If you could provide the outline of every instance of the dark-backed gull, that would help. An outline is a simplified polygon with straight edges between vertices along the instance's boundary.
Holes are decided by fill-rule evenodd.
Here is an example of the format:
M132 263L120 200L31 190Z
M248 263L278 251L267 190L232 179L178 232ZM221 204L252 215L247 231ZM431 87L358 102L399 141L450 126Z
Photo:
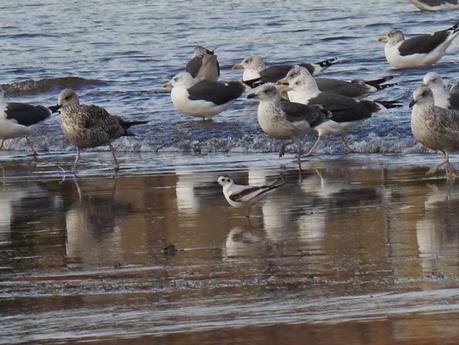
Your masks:
M425 66L429 66L441 59L452 42L459 32L459 22L453 26L445 30L435 32L430 34L419 35L405 40L403 32L399 29L392 29L385 35L378 37L379 41L388 41L385 45L385 56L390 65L395 68L409 68Z
M411 0L409 1L413 4L419 9L423 11L435 11L453 9L459 9L459 4L458 0Z
M458 89L457 85L449 91L445 88L443 81L441 77L438 73L434 72L429 72L424 76L422 84L428 86L432 90L434 97L434 101L436 106L444 108L449 109L459 110L459 96Z
M386 82L394 78L392 76L386 76L378 79L370 80L356 79L349 81L327 78L314 78L320 91L333 93L358 99L365 97L379 90L396 85L396 83L384 84ZM297 65L290 69L284 78L276 81L276 84L287 84L301 73L301 66Z
M76 147L77 151L76 158L73 167L73 171L76 170L80 157L80 149L107 145L110 149L113 157L113 167L115 171L119 170L119 165L116 157L115 150L111 143L113 140L122 136L127 136L131 135L128 131L130 126L147 123L149 121L127 121L118 116L112 115L103 108L95 105L86 105L80 104L79 99L74 90L70 89L64 89L59 93L58 100L58 105L60 112L60 123L64 136Z
M232 207L239 208L247 208L247 212L246 216L249 220L251 208L258 199L267 193L276 189L285 184L285 180L282 178L277 179L269 184L257 186L236 184L232 178L228 176L220 176L216 181L224 188L222 188L224 196L227 201Z
M195 83L191 75L187 72L181 72L162 85L164 87L172 87L171 96L172 101L175 107L181 112L188 115L200 117L204 119L209 118L221 112L229 107L231 103L243 94L246 88L244 84L238 81L232 81L226 82L220 81L202 80Z
M282 90L282 92L287 92L290 101L308 105L321 105L324 109L329 111L333 114L331 118L314 128L318 133L318 138L307 154L312 155L317 149L320 143L322 136L329 134L338 134L343 142L346 150L351 151L352 150L342 132L348 129L354 128L360 125L365 119L369 118L375 113L379 111L394 107L399 106L396 101L384 101L356 100L352 98L336 94L320 91L314 79L308 71L302 67L296 67L292 70L296 76L294 80L290 79L288 74L286 79L290 80L289 87Z
M452 168L449 162L449 154L459 149L459 112L438 107L434 105L434 98L432 90L428 87L423 85L416 89L413 94L413 98L410 104L412 108L411 119L411 130L416 139L423 145L433 150L441 152L444 158L443 162L429 170L427 174L434 174L440 167L445 166L446 175L449 180L454 180L455 176Z
M276 65L267 67L260 56L255 54L246 57L238 64L233 65L233 69L243 69L243 82L252 87L255 87L268 82L275 82L284 77L293 66L288 64ZM309 72L313 75L317 75L330 66L339 62L337 58L333 58L314 63L304 63L300 65L308 69Z
M281 96L275 84L271 83L266 83L256 88L248 94L248 98L258 97L259 101L257 112L257 118L260 126L263 131L270 136L276 139L293 139L297 141L297 158L299 167L301 172L302 138L313 128L328 120L333 115L319 106L309 106L297 103L286 101L281 101ZM281 148L279 155L282 156L285 148L285 143Z
M4 94L3 90L0 90L0 138L1 140L0 145L0 149L2 149L4 144L4 140L19 137L25 137L27 144L30 148L34 156L36 156L37 152L28 136L34 131L29 126L36 124L48 118L53 112L57 111L56 107L37 106L25 103L12 102L6 103L4 101Z
M195 80L201 80L205 79L217 81L220 75L220 68L217 57L214 53L215 52L201 46L197 46L193 48L193 53L191 58L186 65L185 70L186 72L190 73ZM213 57L211 59L207 59L205 65L203 62L204 57L211 56Z

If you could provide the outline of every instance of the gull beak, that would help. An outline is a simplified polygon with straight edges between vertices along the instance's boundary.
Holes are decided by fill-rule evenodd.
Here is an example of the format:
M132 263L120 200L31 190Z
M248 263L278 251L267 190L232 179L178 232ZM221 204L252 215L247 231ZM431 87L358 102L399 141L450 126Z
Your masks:
M287 80L285 79L281 79L277 80L275 84L278 85L287 85L289 84Z
M163 88L167 88L172 87L172 85L170 81L170 80L165 82L161 85L162 87Z
M232 67L233 70L239 69L243 69L245 68L241 65L243 64L238 63L236 65L235 63Z
M387 40L387 36L385 35L379 35L377 40L380 42L385 42Z
M287 94L288 92L292 90L292 88L290 87L286 87L280 90L280 92L281 95Z
M413 99L412 99L409 104L409 108L411 108L415 105L417 101Z

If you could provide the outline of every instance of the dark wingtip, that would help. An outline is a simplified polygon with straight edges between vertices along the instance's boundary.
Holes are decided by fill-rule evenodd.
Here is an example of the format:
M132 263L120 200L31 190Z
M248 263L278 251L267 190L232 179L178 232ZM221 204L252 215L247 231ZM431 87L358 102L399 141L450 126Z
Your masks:
M48 109L52 112L50 113L54 113L58 112L58 111L61 107L61 105L56 105L52 106L49 106Z

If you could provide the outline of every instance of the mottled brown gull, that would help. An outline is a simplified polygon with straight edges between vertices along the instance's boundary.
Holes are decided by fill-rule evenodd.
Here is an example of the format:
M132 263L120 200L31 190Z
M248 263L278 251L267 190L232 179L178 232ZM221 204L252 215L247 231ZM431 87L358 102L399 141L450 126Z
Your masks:
M113 167L115 171L119 170L119 165L116 157L115 150L111 143L113 140L122 136L129 136L128 128L134 125L144 124L149 121L127 121L118 116L112 115L103 108L95 105L88 105L80 104L79 99L74 90L70 89L63 89L58 96L58 106L60 110L60 120L61 128L65 137L76 147L77 151L75 162L72 169L76 170L80 157L80 149L107 145L110 149L113 157Z
M436 173L440 167L445 166L446 175L449 180L454 180L455 176L449 161L449 154L459 149L459 112L435 106L433 92L428 86L421 86L414 91L412 100L410 104L412 108L411 119L411 129L413 134L417 140L426 147L442 153L444 160L438 165L430 169L427 173L428 175Z
M204 47L200 46L194 46L193 53L191 58L188 62L185 68L185 71L191 74L192 77L197 81L206 79L215 81L219 79L220 73L220 68L217 57L214 52Z

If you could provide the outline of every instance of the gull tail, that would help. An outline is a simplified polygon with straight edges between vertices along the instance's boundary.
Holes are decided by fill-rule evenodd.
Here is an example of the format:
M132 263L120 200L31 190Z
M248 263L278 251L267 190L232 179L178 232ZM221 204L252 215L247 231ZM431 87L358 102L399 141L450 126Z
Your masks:
M382 84L388 81L393 79L395 77L393 76L386 76L381 78L372 80L364 80L365 84L367 84L373 86L377 88ZM393 84L391 85L395 85L397 84Z
M457 23L453 26L448 29L447 30L447 31L451 31L454 35L455 34L459 32L459 22Z
M378 100L372 101L366 100L362 100L361 102L377 110L386 110L386 109L402 107L402 103L398 100Z
M263 84L264 84L260 76L260 78L251 79L249 80L243 81L243 83L251 88L255 88Z
M389 84L384 84L375 86L378 90L382 90L387 88L390 87L396 86L399 84L397 83L387 83Z
M121 126L124 130L126 132L122 135L127 136L135 136L135 135L128 132L128 129L132 126L136 125L145 124L149 122L147 121L130 121L124 120L120 118L119 121L119 122Z
M319 65L323 69L327 68L335 64L340 63L339 59L337 58L333 58L329 59L313 63Z

